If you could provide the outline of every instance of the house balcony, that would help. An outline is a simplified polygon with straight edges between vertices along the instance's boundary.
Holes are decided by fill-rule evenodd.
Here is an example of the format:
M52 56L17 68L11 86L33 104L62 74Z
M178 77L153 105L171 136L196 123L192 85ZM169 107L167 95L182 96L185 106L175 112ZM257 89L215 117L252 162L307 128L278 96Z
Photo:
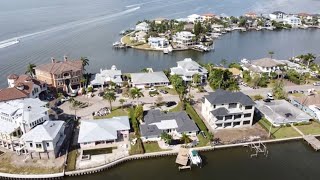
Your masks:
M97 144L97 143L93 146L83 147L82 150L88 150L97 149L108 148L117 147L121 146L125 144L127 144L130 142L127 140L121 140L123 141L118 141L105 143L101 143Z

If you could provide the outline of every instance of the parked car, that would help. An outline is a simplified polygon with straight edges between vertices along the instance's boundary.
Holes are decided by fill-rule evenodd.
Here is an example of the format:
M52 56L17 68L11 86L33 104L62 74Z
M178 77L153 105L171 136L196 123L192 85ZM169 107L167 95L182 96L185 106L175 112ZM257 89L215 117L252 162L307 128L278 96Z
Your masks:
M313 85L316 86L320 86L320 82L314 82Z
M63 97L65 98L61 98L60 100L62 103L70 100L70 97Z
M150 88L149 91L156 91L158 90L154 88Z
M46 97L46 100L50 101L54 100L54 96L52 94L48 94Z
M164 90L160 90L160 92L164 94L168 94L168 91Z
M274 100L273 95L271 93L267 93L267 99L272 100Z
M177 104L175 101L170 101L166 103L166 107L171 107Z

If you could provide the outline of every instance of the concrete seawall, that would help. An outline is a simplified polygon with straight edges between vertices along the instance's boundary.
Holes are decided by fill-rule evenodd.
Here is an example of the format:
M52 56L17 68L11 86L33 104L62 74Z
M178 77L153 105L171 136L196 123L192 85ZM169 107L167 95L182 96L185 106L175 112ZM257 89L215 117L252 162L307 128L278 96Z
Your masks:
M142 159L152 158L177 155L178 154L178 150L172 150L170 151L166 151L150 153L133 155L121 158L117 160L107 164L100 166L97 167L80 170L65 172L53 174L49 174L29 175L11 174L5 173L0 173L0 177L3 179L59 179L64 177L65 176L75 176L91 174L103 171L110 168L114 167L128 161ZM230 144L226 145L208 146L192 148L198 151L211 151L215 149L219 149L237 147L245 146L250 144L253 142L245 142L247 143ZM275 143L287 141L297 140L304 139L302 138L304 137L301 136L297 137L288 138L280 139L275 139L259 141L254 141L256 142L269 143ZM319 137L320 135L316 135L316 137Z

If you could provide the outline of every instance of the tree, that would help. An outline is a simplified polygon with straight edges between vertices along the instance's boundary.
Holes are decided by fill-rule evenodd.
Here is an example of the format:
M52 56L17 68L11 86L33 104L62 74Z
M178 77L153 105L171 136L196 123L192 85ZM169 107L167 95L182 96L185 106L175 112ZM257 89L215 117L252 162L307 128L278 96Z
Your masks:
M307 64L308 68L310 66L310 62L311 64L315 59L316 58L314 54L310 53L309 53L305 55L302 55L302 59L305 64Z
M269 51L268 53L271 59L273 58L274 52L273 51Z
M171 144L172 140L172 136L169 134L165 132L162 132L161 135L161 139L165 141L167 144Z
M243 69L239 63L233 62L229 64L229 68L235 68L240 70L244 70Z
M202 31L202 26L200 22L196 22L198 23L195 23L194 28L194 33L196 36L197 37L201 34L203 30Z
M244 27L245 26L247 21L244 17L240 17L238 25L241 27Z
M143 68L141 71L141 72L148 73L149 72L147 68Z
M273 94L276 99L285 99L286 97L286 93L284 89L284 84L282 80L280 81L276 81L273 86L272 90Z
M179 139L183 142L185 143L183 144L187 144L191 142L192 141L189 137L189 136L184 133L183 133L181 138Z
M93 92L93 88L94 87L90 86L87 88L87 92Z
M159 95L156 100L156 105L159 106L163 103L163 97L160 95Z
M106 91L103 96L103 99L108 101L110 106L110 110L112 111L112 101L113 103L116 99L116 96L114 92L112 91Z
M142 105L138 105L135 109L134 113L135 117L139 120L142 120L143 116L143 106Z
M237 81L233 78L228 81L228 86L227 90L232 91L240 91L240 88Z
M35 73L34 68L37 66L35 64L31 63L30 62L27 66L27 70L26 70L25 74L28 74L32 77L34 77Z
M197 73L195 74L194 74L192 78L193 78L193 82L196 86L197 85L201 82L201 75Z
M85 67L89 65L89 59L86 57L81 57L80 59L82 63L82 68L83 66L84 72L85 70L86 72Z
M227 60L225 59L221 59L220 63L224 68L227 64Z
M119 103L121 104L121 108L123 109L123 104L127 101L124 99L119 99Z
M142 90L136 87L135 87L131 89L129 93L130 96L133 100L137 98L137 101L139 101L139 98L144 97L144 94L140 91Z

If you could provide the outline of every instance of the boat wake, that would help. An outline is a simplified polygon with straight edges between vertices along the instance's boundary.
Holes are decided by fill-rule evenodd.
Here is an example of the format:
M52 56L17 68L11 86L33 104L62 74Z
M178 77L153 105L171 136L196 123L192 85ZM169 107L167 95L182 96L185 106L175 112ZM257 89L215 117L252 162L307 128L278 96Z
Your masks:
M150 1L142 3L127 5L126 8L130 8L138 6L146 5L147 4L159 2L164 1L162 0L156 0L154 1Z
M102 16L90 19L77 21L72 22L68 23L58 26L41 31L40 31L33 33L23 35L11 38L6 40L0 41L0 49L3 48L19 43L19 40L30 37L33 37L39 35L44 35L44 34L56 32L73 28L91 24L96 23L103 22L107 20L112 20L110 19L114 18L128 14L138 10L140 8L139 6L137 7L131 8L120 12L109 15Z

